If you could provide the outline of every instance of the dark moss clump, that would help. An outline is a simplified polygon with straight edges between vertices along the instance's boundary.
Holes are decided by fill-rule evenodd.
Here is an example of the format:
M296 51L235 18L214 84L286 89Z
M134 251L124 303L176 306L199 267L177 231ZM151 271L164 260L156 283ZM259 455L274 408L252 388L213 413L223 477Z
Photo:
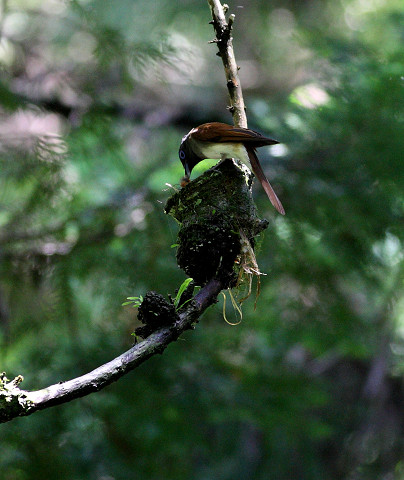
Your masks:
M205 222L183 226L178 235L179 246L177 252L177 264L199 285L203 285L211 278L225 279L229 280L233 276L234 264L237 256L240 252L240 238L238 233L233 230L231 225L227 224L221 219L216 218L211 223L208 218Z
M144 338L159 328L173 324L178 319L178 315L173 304L169 302L160 294L152 291L147 292L138 310L138 320L145 324L135 330L136 335L138 335Z

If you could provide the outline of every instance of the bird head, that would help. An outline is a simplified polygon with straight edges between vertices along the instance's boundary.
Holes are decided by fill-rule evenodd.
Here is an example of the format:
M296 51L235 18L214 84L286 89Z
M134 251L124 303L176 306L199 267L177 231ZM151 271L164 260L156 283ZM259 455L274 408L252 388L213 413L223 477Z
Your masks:
M191 132L183 137L179 150L179 157L184 167L186 176L189 177L195 165L204 159L197 154L192 147L192 141L190 138Z

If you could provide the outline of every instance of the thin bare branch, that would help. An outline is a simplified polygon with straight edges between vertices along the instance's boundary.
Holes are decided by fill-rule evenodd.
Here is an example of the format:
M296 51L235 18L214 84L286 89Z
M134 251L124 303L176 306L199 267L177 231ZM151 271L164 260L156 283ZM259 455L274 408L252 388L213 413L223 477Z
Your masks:
M117 380L122 376L135 368L155 354L161 354L169 344L177 339L185 330L190 329L207 307L214 303L223 286L219 280L213 279L206 284L198 293L185 311L179 315L179 319L172 325L160 329L121 355L109 362L84 375L65 382L58 383L37 391L26 391L18 388L23 379L21 375L10 381L5 377L5 373L0 375L0 423L4 423L18 416L26 416L43 409L64 403L100 390Z
M231 32L235 18L234 14L230 14L228 22L226 20L224 6L228 10L228 5L222 5L219 0L208 0L212 16L212 23L215 31L216 37L212 42L217 44L218 48L218 56L220 56L223 62L229 95L230 103L229 109L233 116L234 125L245 128L248 126L244 102L241 85L238 73L238 67L235 58L232 42Z

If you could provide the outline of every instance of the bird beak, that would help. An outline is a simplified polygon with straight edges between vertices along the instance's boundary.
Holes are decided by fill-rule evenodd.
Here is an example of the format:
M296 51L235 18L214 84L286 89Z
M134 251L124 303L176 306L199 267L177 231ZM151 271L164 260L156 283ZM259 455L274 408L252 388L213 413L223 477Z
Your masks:
M186 164L185 162L184 166L185 172L185 176L189 178L191 174L191 171L187 162Z

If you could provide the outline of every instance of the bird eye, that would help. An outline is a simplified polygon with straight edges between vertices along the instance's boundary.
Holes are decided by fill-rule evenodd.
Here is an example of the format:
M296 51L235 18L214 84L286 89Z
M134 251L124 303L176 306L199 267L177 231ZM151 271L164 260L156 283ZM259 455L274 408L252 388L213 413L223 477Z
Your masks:
M184 160L186 156L184 151L182 150L179 151L179 156L181 160Z

